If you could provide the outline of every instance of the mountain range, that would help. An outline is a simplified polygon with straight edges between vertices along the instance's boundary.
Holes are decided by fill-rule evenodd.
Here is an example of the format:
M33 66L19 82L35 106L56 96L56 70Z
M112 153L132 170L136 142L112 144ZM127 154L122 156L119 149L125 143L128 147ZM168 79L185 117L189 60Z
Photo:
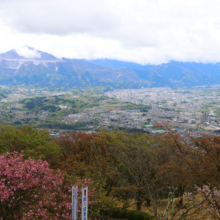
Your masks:
M88 60L82 59L69 59L65 58L59 59L50 54L27 47L26 49L27 54L23 54L16 50L11 50L5 53L0 54L0 85L6 85L10 86L21 85L45 87L66 87L64 88L75 87L102 86L108 86L114 88L133 88L167 86L173 87L186 86L196 86L220 84L220 63L209 64L190 62L182 62L172 61L166 64L154 65L143 65L135 63L115 60L105 59Z

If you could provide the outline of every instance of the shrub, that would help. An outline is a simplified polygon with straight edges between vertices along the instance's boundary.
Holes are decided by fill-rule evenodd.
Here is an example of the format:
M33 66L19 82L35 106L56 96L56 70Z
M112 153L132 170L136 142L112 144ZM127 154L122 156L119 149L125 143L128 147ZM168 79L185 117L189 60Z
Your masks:
M128 210L126 209L122 209L124 210L120 210L119 212L116 212L116 217L119 218L126 218L126 214Z
M135 210L128 210L126 213L126 218L129 220L133 220L134 218L134 214Z
M151 218L151 216L149 214L138 211L134 212L133 220L150 220Z
M150 220L155 219L153 217L146 213L144 215L144 220Z
M118 215L119 217L120 208L111 208L109 211L109 215L112 217L119 218Z
M153 218L153 217L146 213L140 211L124 209L122 210L119 209L121 208L115 208L117 207L113 208L112 208L108 210L103 210L104 215L108 215L114 218L125 218L129 220L152 220Z

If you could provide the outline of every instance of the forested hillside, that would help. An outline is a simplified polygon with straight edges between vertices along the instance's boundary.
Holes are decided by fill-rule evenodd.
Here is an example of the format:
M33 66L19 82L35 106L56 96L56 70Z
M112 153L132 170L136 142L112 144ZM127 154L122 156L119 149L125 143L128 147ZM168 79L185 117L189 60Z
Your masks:
M1 190L0 215L5 219L31 218L52 219L69 219L71 214L71 185L78 185L80 189L82 186L89 185L89 219L107 219L110 215L118 218L139 219L194 219L194 213L203 212L203 217L219 219L219 181L220 177L219 166L219 160L220 140L219 136L213 136L205 135L197 139L190 137L187 141L172 131L170 127L164 127L167 132L160 135L152 136L141 133L128 133L124 131L103 131L93 134L88 134L80 132L64 134L56 138L51 137L46 130L38 130L25 125L19 128L4 126L0 130L0 186ZM134 204L137 211L131 211ZM143 208L149 210L146 212L140 212Z

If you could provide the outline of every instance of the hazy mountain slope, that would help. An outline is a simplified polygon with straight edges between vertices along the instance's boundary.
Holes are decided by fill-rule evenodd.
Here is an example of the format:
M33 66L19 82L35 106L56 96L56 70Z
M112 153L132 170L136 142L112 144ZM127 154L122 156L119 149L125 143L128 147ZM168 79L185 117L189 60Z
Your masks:
M36 49L30 47L26 47L27 51L34 51L31 53L32 55L31 57L29 53L29 56L25 56L19 55L19 52L14 49L9 51L5 53L0 54L0 60L3 59L3 60L8 59L17 59L34 60L59 60L59 59L52 55L38 50L34 50ZM36 56L33 56L34 55Z
M154 66L152 65L141 65L136 63L130 62L121 61L108 59L98 59L94 60L89 60L87 61L104 67L113 69L128 68L140 70L146 70Z
M32 57L22 56L15 50L9 51L0 55L0 84L7 85L30 85L56 87L65 87L108 86L119 88L139 88L143 86L186 86L205 85L220 84L220 63L212 64L193 63L187 62L185 63L172 61L168 63L159 65L142 65L134 63L107 59L88 60L82 59L66 59L68 58L59 59L47 53L28 47L28 49Z
M129 62L109 60L107 59L99 59L97 60L89 60L89 62L95 63L107 67L111 67L115 69L124 68L126 65L132 68L140 79L147 80L155 83L159 86L164 86L168 85L169 86L173 85L184 86L205 85L209 85L213 84L220 83L220 63L212 64L208 64L188 62L180 62L172 61L168 63L159 65L142 65Z
M5 53L0 54L0 59L21 59L24 57L22 57L18 54L17 53L15 50L11 50Z
M211 84L220 83L220 63L214 64L190 63L191 62L182 63L184 62L177 62L173 61L166 64L164 64L152 67L150 70L153 70L158 73L166 79L172 82L176 83L180 85L206 85Z

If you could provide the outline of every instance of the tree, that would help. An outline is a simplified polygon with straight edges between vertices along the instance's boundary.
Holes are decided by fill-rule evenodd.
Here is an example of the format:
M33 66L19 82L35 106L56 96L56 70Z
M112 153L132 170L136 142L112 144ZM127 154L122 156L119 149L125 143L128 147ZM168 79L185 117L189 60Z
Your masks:
M109 196L115 184L115 176L118 174L112 165L112 160L110 152L106 147L105 141L99 138L99 134L89 134L82 132L77 132L75 133L71 133L60 136L58 142L61 149L61 153L57 157L56 162L56 166L60 168L64 172L74 181L77 179L92 179L94 184L98 183L98 187L96 189L96 193L100 193L101 198L101 202L96 206L94 210L90 209L100 218L101 212L98 212L102 209L106 209L115 205L115 200Z
M191 201L191 205L188 207L193 207L194 211L197 211L200 207L204 208L216 219L220 219L220 198L219 194L220 172L220 137L212 135L202 135L196 138L193 137L188 134L185 139L179 135L174 132L171 128L166 125L162 127L170 132L159 136L159 138L164 140L166 148L169 148L173 156L173 160L168 163L165 166L167 173L175 179L175 186L180 185L183 189L180 195L188 191L188 193L199 194L201 199L199 203L195 204L195 199ZM178 207L185 207L182 200Z
M61 153L59 155L57 159L58 163L58 167L68 173L68 174L78 178L91 178L96 181L101 182L105 181L105 179L109 172L111 172L110 155L108 151L102 141L98 138L99 134L87 134L83 132L77 132L73 133L67 134L60 136L58 142L61 149Z
M189 163L189 165L193 171L197 179L198 179L199 187L197 187L198 192L204 197L202 198L207 198L207 204L202 206L212 215L213 219L220 219L220 190L219 186L220 182L220 136L204 135L199 138L195 138L191 137L191 139L196 149L189 149L188 152L195 160L197 162Z
M14 127L10 126L4 126L0 127L0 154L4 154L3 153L16 151L19 152L24 151L24 157L26 158L31 157L36 159L40 157L48 161L52 162L54 158L55 155L59 153L59 147L56 142L54 138L50 136L50 134L47 130L41 129L43 130L38 130L29 126L25 125L24 125L19 128Z
M161 150L162 146L159 142L155 142L154 138L147 134L134 132L132 133L128 133L124 131L116 131L108 132L102 131L99 138L105 143L106 147L111 153L111 157L113 161L115 168L119 173L118 178L116 184L114 193L120 198L125 199L134 198L136 202L136 209L141 211L141 207L144 200L147 200L150 204L150 190L148 186L150 182L155 182L154 189L150 189L155 191L157 187L157 192L161 188L160 181L156 177L157 172L159 172L159 167L163 164L168 160L170 156L165 150L163 151Z
M212 188L209 186L205 185L201 187L197 187L197 191L203 196L203 199L206 198L207 202L206 204L202 204L202 206L207 212L211 214L211 215L214 219L219 220L220 218L220 193L219 189L213 188Z
M115 189L112 193L113 196L116 196L121 199L123 198L128 199L133 197L136 202L136 209L140 210L144 200L145 200L152 205L147 208L154 213L156 220L171 220L184 218L190 215L189 211L193 209L193 213L199 210L206 199L206 197L197 203L196 198L197 190L189 184L184 183L183 186L187 185L188 188L183 188L183 193L185 190L185 199L177 206L176 201L177 193L180 182L178 179L179 175L183 175L186 178L188 178L187 168L181 169L179 168L184 164L182 160L180 163L173 150L173 140L168 138L153 136L141 133L130 133L113 131L111 132L102 132L99 138L106 144L111 152L111 156L114 161L114 165L117 169L120 177L116 184ZM164 199L169 199L165 205ZM179 140L178 138L179 143L184 144ZM179 171L182 173L177 174Z
M54 171L50 169L48 163L40 159L35 160L30 158L23 161L23 153L14 152L11 156L9 153L3 154L0 158L0 214L4 220L15 219L32 219L36 218L47 219L69 219L71 212L71 185L65 180L64 175L60 170ZM95 188L90 187L90 192L89 197L90 205L98 203L98 202L95 198ZM78 181L77 184L80 188L87 184L91 186L91 180L85 180L85 182Z

